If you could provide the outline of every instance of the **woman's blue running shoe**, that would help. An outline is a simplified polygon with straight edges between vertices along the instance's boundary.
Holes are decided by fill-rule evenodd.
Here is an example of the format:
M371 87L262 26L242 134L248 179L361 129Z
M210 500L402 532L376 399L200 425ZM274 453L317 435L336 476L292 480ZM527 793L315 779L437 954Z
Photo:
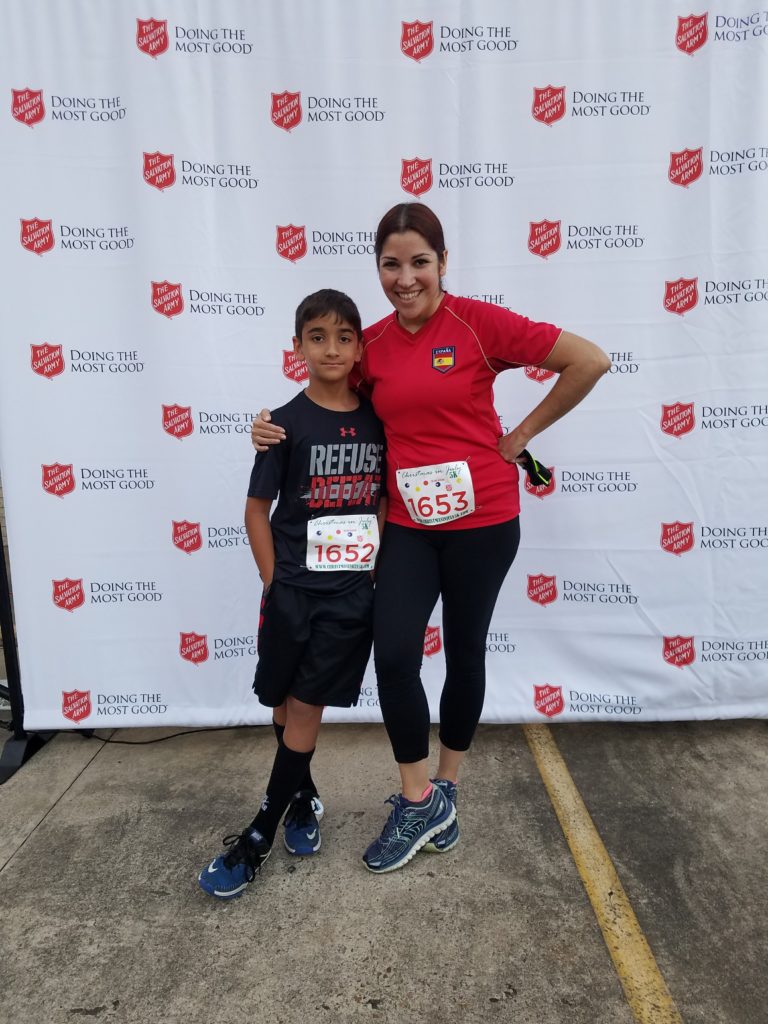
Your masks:
M201 889L208 894L219 899L227 899L239 896L258 873L271 852L271 848L264 837L250 826L239 835L226 836L223 841L230 849L217 857L200 872L198 879Z
M453 822L441 833L425 844L423 848L423 852L436 852L441 853L446 852L455 846L459 840L459 829L458 816L456 815ZM450 780L442 779L432 779L432 783L440 788L448 799L456 806L457 796L457 785Z
M407 864L424 845L445 830L455 819L455 808L439 786L433 785L429 799L423 804L406 801L401 794L391 796L386 802L393 804L393 809L379 838L370 845L363 857L366 866L371 872L382 873L395 870Z

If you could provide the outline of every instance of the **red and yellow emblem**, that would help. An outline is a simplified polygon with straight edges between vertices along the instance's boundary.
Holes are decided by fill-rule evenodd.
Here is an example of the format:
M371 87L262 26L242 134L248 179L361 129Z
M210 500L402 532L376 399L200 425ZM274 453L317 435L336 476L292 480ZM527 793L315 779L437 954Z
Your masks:
M442 373L446 373L454 367L455 363L455 347L451 346L446 346L432 349L432 368Z

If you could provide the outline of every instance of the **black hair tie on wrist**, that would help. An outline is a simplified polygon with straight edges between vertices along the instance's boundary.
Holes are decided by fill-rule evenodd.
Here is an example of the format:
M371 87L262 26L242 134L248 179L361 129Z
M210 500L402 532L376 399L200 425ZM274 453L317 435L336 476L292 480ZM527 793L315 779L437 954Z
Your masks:
M526 448L519 454L524 460L523 465L529 480L532 486L546 486L551 482L552 475L548 468L537 461Z

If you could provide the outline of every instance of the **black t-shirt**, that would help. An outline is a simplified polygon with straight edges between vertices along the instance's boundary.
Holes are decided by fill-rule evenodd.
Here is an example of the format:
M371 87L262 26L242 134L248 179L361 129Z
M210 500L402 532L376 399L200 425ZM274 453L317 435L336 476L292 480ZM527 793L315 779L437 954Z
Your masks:
M279 499L270 519L275 551L275 570L273 579L310 590L334 593L350 589L369 578L367 573L359 571L315 571L306 568L308 521L320 517L373 513L377 511L384 481L384 433L369 401L361 396L359 408L350 412L338 412L318 406L303 392L272 413L272 421L286 429L286 440L256 455L248 492L250 498Z

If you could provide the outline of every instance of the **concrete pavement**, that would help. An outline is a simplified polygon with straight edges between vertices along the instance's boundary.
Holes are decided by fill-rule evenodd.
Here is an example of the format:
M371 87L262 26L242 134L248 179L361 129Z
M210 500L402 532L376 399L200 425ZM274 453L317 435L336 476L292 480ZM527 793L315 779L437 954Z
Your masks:
M143 744L178 730L130 730L97 734L126 744L60 733L0 790L0 924L3 981L0 1008L10 1022L60 1024L86 1019L129 1024L218 1024L242 1017L254 1022L514 1022L525 1024L630 1024L634 1019L521 727L481 726L460 788L461 843L448 855L420 854L406 869L379 877L366 872L359 857L386 817L385 797L397 788L388 743L381 725L325 726L312 768L327 807L321 852L313 858L293 858L278 844L262 875L239 900L219 904L196 886L196 873L221 847L221 836L241 829L255 813L275 750L271 728L209 731ZM765 955L768 947L764 864L768 841L764 800L768 769L765 722L732 722L634 726L554 726L552 732L618 871L685 1024L755 1024L766 1019Z

